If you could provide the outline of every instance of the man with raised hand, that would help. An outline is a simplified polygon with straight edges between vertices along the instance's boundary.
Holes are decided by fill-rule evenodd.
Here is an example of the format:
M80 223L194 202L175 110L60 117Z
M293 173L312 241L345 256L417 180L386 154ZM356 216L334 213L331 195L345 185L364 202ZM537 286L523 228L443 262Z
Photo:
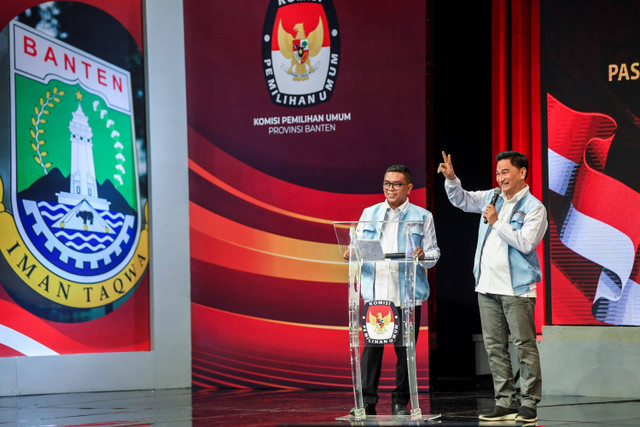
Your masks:
M445 176L445 190L451 203L466 212L481 214L478 237L473 270L480 314L484 344L486 350L493 379L495 406L490 412L479 415L479 420L490 421L514 420L525 422L537 422L537 406L541 398L542 385L539 355L537 347L534 314L536 294L536 285L542 277L536 250L547 229L547 213L543 204L531 194L525 181L529 167L527 157L516 151L501 152L497 156L496 180L500 188L483 191L465 191L453 170L451 155L442 151L443 159L437 170ZM521 394L518 404L510 356L508 351L509 333L517 351L520 373Z

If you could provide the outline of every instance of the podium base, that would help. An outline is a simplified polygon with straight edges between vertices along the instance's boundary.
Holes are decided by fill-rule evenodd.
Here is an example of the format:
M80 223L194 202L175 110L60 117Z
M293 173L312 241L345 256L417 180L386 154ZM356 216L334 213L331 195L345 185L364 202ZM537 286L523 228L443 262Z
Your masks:
M375 422L371 425L382 425L377 422L389 422L389 425L420 425L426 421L433 421L440 418L442 414L422 414L419 416L413 417L410 415L368 415L363 418L357 418L351 415L347 415L342 417L337 417L335 421L340 421L354 423L360 423L357 425L368 425L368 422Z

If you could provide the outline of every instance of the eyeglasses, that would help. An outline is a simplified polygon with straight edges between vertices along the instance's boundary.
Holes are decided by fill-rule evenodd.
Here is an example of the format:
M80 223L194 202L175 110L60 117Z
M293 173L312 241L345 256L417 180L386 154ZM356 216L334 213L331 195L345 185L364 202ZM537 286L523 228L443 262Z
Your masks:
M391 188L392 188L395 190L401 189L399 188L402 186L407 184L400 182L396 182L392 183L387 181L384 181L383 184L383 189L387 190Z

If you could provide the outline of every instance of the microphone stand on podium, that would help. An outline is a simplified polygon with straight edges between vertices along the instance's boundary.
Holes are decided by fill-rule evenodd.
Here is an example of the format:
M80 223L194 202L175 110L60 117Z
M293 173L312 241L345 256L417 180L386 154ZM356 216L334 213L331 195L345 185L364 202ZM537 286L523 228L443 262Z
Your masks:
M411 230L419 230L422 234L422 223L399 221L392 225L398 232L398 248L404 251L397 253L383 253L380 237L384 221L365 221L355 222L339 221L333 223L341 256L349 251L348 298L349 340L351 369L355 409L352 414L336 419L342 421L381 420L403 420L420 421L438 419L440 415L423 414L419 405L416 366L415 329L414 321L416 273L419 261L413 253L415 248ZM361 338L365 341L367 346L383 346L390 343L406 347L410 401L410 415L366 415L363 398L361 362ZM373 277L376 271L385 271L398 284L395 296L386 294L384 299L373 295L373 300L366 302L361 314L361 298L363 270L368 277ZM397 333L402 333L402 340L396 340ZM394 300L400 302L400 311L395 305Z

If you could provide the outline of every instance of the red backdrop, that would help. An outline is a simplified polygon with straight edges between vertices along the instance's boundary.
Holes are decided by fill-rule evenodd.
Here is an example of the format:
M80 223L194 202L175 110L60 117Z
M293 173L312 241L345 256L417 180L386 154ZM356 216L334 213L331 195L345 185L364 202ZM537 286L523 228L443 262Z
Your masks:
M351 388L347 318L347 268L338 250L332 220L357 220L364 208L383 200L381 182L387 165L404 162L414 171L416 189L410 195L411 202L425 207L425 79L424 75L425 29L425 2L411 0L392 5L384 1L342 0L321 3L327 15L323 49L331 49L329 74L334 81L331 100L314 106L293 108L273 104L265 79L290 64L277 65L278 51L271 51L271 41L278 31L271 30L278 2L188 0L184 1L189 137L193 360L193 384L208 387ZM427 338L419 341L419 386L428 387ZM386 391L394 387L394 353L388 350L381 386ZM295 17L306 1L281 7ZM318 70L323 68L321 53L310 61ZM260 44L269 42L268 62L261 54ZM307 82L289 83L297 88L313 82L313 72ZM327 127L306 128L318 120ZM286 24L288 28L305 19L299 17ZM306 34L316 26L305 24Z
M540 73L540 0L492 0L492 7L492 149L494 156L504 150L516 150L529 157L530 169L527 181L534 196L543 201L543 162L541 146ZM536 327L539 334L546 323L546 280L544 242L539 245L537 251L543 270L543 280L537 288L536 315ZM493 165L495 170L495 159Z

